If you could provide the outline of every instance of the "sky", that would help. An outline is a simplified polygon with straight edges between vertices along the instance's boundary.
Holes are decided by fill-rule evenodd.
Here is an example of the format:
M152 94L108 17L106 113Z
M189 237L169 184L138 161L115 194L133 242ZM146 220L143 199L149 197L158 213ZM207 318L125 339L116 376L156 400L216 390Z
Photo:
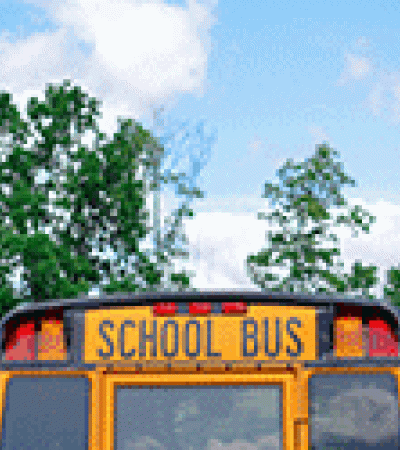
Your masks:
M356 259L378 266L381 283L375 293L380 297L386 270L396 264L400 246L397 232L400 224L398 161L399 156L398 137L400 121L399 29L400 7L395 1L345 2L310 1L306 3L284 0L277 2L254 1L246 2L215 0L179 2L119 0L87 0L55 2L50 0L2 0L0 7L2 29L0 37L1 72L0 89L11 93L22 112L30 96L42 98L47 83L61 83L66 77L103 102L101 127L110 137L117 129L117 117L131 117L154 130L153 110L164 105L166 116L173 123L204 121L210 130L217 130L217 139L196 184L206 197L193 203L195 218L185 220L185 230L190 242L191 260L185 266L196 271L194 286L202 289L257 290L247 275L244 261L247 255L263 249L268 225L257 219L257 211L269 209L266 199L261 198L264 182L276 180L276 172L288 157L300 162L313 155L316 145L326 141L339 153L346 172L357 181L357 186L344 190L350 204L360 204L377 218L369 234L353 238L349 230L337 229L346 270ZM162 196L163 212L167 213L174 204L174 192L167 190Z

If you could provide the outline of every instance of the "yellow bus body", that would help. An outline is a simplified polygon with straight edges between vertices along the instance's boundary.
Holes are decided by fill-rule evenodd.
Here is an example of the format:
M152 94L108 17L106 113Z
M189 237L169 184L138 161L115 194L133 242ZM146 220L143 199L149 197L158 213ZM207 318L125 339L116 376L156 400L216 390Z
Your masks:
M358 438L366 448L381 439L384 445L398 441L400 366L398 355L372 358L368 352L373 328L366 328L364 314L353 317L332 315L330 342L323 334L325 320L338 300L254 293L190 296L183 294L158 294L146 297L147 304L140 296L119 296L31 306L25 311L18 310L3 320L3 358L1 372L1 389L2 449L12 448L16 425L7 417L22 417L12 411L11 388L13 380L28 392L31 381L24 384L18 380L53 380L62 379L59 392L73 388L73 381L85 379L88 384L87 405L87 443L81 446L90 450L111 450L149 448L171 448L159 436L176 436L181 449L197 433L195 450L203 448L279 448L283 450L321 450L326 439L327 448L343 448L331 446L331 433L336 434L351 447ZM25 361L12 359L12 350L6 351L10 333L6 327L17 317L27 318L34 310L35 321L39 316L42 326L35 325L35 359ZM195 303L200 299L212 304L219 300L228 302L241 301L248 304L245 314L154 314L153 303ZM236 415L230 417L230 411L216 412L213 420L207 420L199 407L214 395L217 401L221 391L220 399L239 398L241 403L232 403ZM132 442L126 436L117 438L116 420L123 422L131 412ZM140 409L154 421L154 435L135 438L139 431L153 428L147 423L140 425ZM261 438L245 447L246 436L259 418ZM133 399L141 399L152 396L161 406L153 411L145 404L139 409ZM275 406L266 406L256 398L260 394L272 399L279 393L279 417ZM49 319L49 311L58 309L75 311L60 321ZM22 354L29 336L20 335L12 348L16 355ZM262 423L274 424L280 422L276 435L262 436ZM356 401L365 406L363 424L351 419L351 414L360 414ZM385 414L391 419L383 436L377 430ZM377 309L376 305L340 299L342 303ZM397 321L397 312L387 308L382 320L390 324L389 315ZM393 380L394 388L379 401L381 392L386 392L387 380ZM179 387L182 397L179 402L168 392ZM376 402L380 403L378 416L368 412ZM393 345L397 346L396 322L392 323ZM381 345L382 353L394 350L388 343ZM56 448L72 448L60 438ZM199 447L206 437L209 429L209 446ZM45 397L46 383L37 388ZM118 410L124 401L130 408ZM330 382L338 394L329 391ZM222 423L229 424L229 430L222 429ZM169 420L164 430L163 417ZM162 409L169 401L173 407ZM43 403L38 394L38 407ZM324 315L319 312L325 304ZM249 423L243 417L249 415ZM341 383L350 383L346 388Z

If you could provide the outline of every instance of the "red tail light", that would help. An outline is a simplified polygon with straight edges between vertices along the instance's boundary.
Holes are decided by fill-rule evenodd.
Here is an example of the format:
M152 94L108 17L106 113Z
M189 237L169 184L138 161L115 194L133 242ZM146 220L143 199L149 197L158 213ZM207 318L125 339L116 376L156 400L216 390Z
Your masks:
M369 320L369 357L398 357L398 345L396 340L390 328L386 322L379 319Z
M189 303L189 313L192 314L207 314L211 313L211 303L207 303L201 302L197 303L191 302L193 303Z
M227 314L234 313L246 313L247 311L247 303L243 302L224 302L226 303L222 303L222 312Z
M6 354L5 358L7 361L24 360L35 360L35 325L34 321L30 321L24 324L20 324L14 330L10 332L8 339L6 343Z
M155 316L164 315L171 315L175 314L177 309L176 304L175 302L161 302L159 303L155 303L153 307L153 313Z

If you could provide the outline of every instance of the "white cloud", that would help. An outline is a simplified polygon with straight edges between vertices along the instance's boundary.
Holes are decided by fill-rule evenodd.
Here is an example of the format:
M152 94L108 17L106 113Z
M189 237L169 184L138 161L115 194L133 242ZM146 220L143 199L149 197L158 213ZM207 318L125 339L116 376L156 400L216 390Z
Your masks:
M391 125L397 125L400 121L400 72L386 72L380 74L379 79L373 86L365 101L361 106L367 106L375 116L381 117L385 117Z
M370 68L370 65L367 58L358 58L350 56L349 55L350 68L351 74L352 74L354 78L358 79L362 78L365 74L367 74Z
M339 86L345 85L350 81L356 80L360 80L365 77L371 70L371 59L351 54L346 54L345 56L346 66L341 75L339 79L336 83Z
M378 266L378 272L381 282L380 286L375 291L376 294L383 295L383 285L385 281L385 274L388 269L393 266L397 266L400 262L398 257L399 249L393 243L397 242L398 231L400 224L400 207L396 204L384 201L379 201L375 203L370 203L358 198L349 200L349 204L359 204L376 217L376 223L371 226L369 234L359 234L359 238L351 237L351 231L344 228L338 229L337 234L341 241L342 255L345 265L345 269L349 271L352 262L356 260L362 260L363 264L372 264Z
M186 232L190 242L190 250L192 255L190 259L190 265L197 273L195 287L209 287L223 289L256 289L247 279L244 262L248 252L257 251L265 233L265 226L250 215L215 212L198 213L193 221L185 220Z
M400 123L400 72L396 71L392 72L386 71L377 71L376 67L373 63L374 56L366 57L347 53L345 57L346 64L344 69L336 83L336 86L343 86L358 81L367 79L367 75L374 73L378 81L374 80L366 98L359 106L359 111L370 110L374 116L385 118L386 121L395 126ZM371 44L369 40L365 37L360 37L356 42L356 47L370 52Z
M125 1L88 0L57 2L33 0L27 2L43 8L45 13L59 28L55 31L39 33L11 43L11 36L5 31L2 36L0 47L2 62L2 89L10 89L22 98L26 89L42 92L48 81L60 82L65 78L71 78L92 95L103 101L104 120L99 121L108 134L116 130L116 115L133 117L137 120L150 114L152 107L162 103L171 105L181 93L190 93L201 96L206 88L207 66L211 43L209 33L216 20L212 13L213 4L202 4L189 0L187 7L167 5L159 1ZM82 42L90 49L88 56L81 46Z

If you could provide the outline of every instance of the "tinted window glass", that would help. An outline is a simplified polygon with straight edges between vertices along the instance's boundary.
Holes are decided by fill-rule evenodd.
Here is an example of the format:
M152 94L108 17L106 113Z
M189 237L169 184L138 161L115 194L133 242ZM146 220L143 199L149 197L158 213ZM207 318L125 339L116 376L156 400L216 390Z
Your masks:
M275 386L245 387L206 387L186 387L158 387L149 388L127 387L116 387L115 450L142 450L146 449L173 450L232 449L265 450L282 450L281 389Z
M88 409L89 383L87 379L81 378L19 378L15 377L10 379L7 389L5 416L3 424L3 433L2 448L6 450L24 449L35 450L53 449L62 450L88 450Z
M311 378L309 387L310 405L311 441L313 450L333 449L360 450L378 449L387 450L398 448L399 440L399 424L397 383L395 378L389 374L330 375L316 375Z

